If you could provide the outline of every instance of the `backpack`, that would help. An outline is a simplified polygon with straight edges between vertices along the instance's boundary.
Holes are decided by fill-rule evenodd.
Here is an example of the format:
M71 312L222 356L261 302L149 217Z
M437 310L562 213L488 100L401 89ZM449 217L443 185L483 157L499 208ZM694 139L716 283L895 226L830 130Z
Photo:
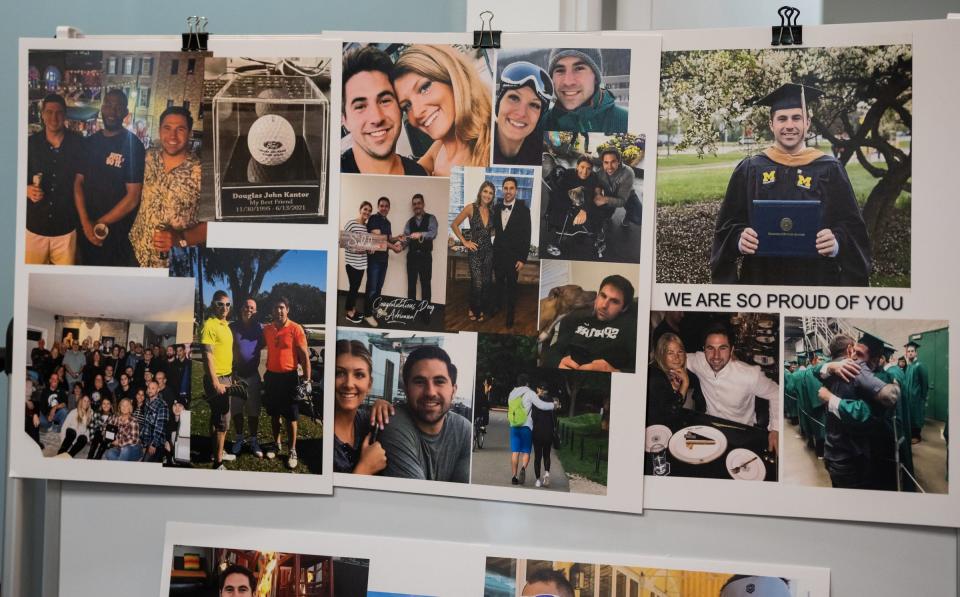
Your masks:
M511 427L518 427L523 426L526 422L528 414L526 409L523 404L523 393L522 388L520 393L508 399L508 421Z

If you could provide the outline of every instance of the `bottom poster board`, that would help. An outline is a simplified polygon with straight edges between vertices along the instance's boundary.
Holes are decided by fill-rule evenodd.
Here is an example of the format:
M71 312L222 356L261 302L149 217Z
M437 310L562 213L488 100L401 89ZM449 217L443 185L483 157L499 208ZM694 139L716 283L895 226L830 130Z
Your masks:
M180 596L194 597L248 595L260 597L307 595L346 597L459 597L466 596L507 597L536 596L569 597L829 597L829 569L816 567L656 557L631 554L578 551L574 549L539 549L381 537L169 522L167 526L159 597Z

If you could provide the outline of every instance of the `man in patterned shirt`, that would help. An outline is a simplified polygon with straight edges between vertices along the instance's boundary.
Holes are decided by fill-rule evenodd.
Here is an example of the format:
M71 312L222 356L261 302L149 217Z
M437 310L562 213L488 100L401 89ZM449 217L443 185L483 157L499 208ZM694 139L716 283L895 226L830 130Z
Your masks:
M204 243L206 238L206 224L197 221L197 211L200 193L201 167L199 158L189 150L193 121L188 109L172 105L161 114L159 134L161 144L150 149L146 154L142 195L139 211L129 236L136 257L141 267L167 267L170 249L174 246L184 247Z
M169 415L169 408L159 394L159 385L154 381L150 381L146 387L147 401L145 409L144 423L140 429L140 440L144 450L144 462L159 462L163 454L164 439L164 432Z

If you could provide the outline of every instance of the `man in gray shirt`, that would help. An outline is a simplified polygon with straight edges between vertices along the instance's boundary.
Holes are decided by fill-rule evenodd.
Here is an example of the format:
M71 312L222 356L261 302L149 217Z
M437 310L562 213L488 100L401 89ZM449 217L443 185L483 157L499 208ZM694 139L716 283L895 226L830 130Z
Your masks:
M387 466L383 472L384 476L465 483L469 483L471 447L471 424L466 418L456 413L449 412L456 392L457 369L446 352L437 346L421 346L410 353L405 362L401 374L407 398L405 407L400 408L380 435L379 439L387 455Z
M631 222L640 225L641 210L639 198L634 187L636 178L633 168L623 163L621 154L616 148L607 147L600 151L601 168L596 172L603 191L602 205L610 205L616 208L623 207L626 211L622 223L625 227Z
M74 384L80 381L82 369L86 364L86 356L83 352L79 350L79 344L74 341L72 345L65 355L63 361L67 376L69 391L72 391Z

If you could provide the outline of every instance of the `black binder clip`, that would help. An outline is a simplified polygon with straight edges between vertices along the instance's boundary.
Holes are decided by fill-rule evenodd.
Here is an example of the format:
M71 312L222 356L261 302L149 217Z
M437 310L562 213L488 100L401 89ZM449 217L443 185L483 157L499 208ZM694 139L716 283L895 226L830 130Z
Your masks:
M208 22L207 18L203 16L191 16L187 18L188 32L182 34L182 52L206 52L209 34L206 30Z
M488 10L480 13L482 24L481 30L474 30L473 35L473 48L482 48L487 49L494 48L499 49L501 46L501 35L502 31L492 29L493 12ZM488 15L486 19L484 15Z
M798 8L787 6L782 6L777 11L781 21L781 25L772 27L772 46L787 45L802 45L802 26L798 25L797 21L800 11Z

